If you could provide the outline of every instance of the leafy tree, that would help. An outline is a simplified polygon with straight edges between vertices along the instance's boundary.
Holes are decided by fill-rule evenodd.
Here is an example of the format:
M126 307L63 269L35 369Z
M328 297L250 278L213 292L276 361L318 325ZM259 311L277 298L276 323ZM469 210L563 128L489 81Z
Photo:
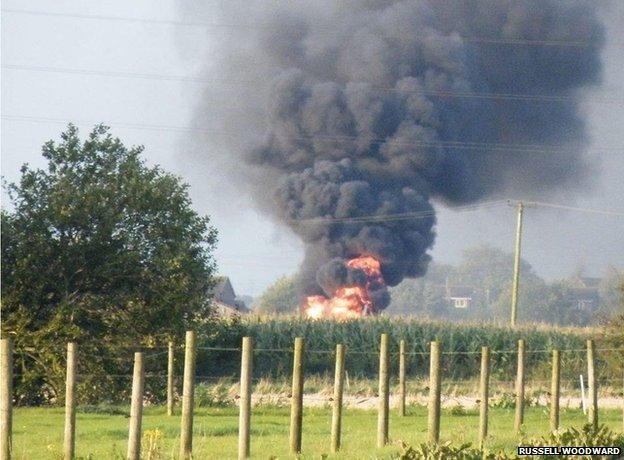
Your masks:
M513 254L487 245L483 245L464 251L461 263L457 269L454 282L464 285L472 285L486 293L485 298L478 312L472 318L479 319L493 319L504 322L509 321L513 272ZM520 259L521 280L519 294L519 307L518 316L520 321L539 321L543 319L545 305L543 301L547 285L535 272L530 264L525 259Z
M142 147L126 148L120 140L111 136L107 127L99 125L82 142L76 127L70 125L59 143L48 141L41 151L48 164L45 169L33 169L24 164L19 182L7 186L12 205L11 211L2 211L2 332L14 334L19 368L30 373L23 381L24 398L33 397L34 388L45 386L53 398L62 387L62 344L70 340L79 342L82 370L110 373L114 362L106 361L113 351L121 352L125 346L149 345L168 337L181 336L184 330L202 323L209 314L211 279L215 265L211 255L217 236L207 217L201 217L192 209L187 186L179 178L156 167L148 167L141 157Z
M512 284L513 270L513 254L487 245L484 245L468 249L463 252L461 264L458 268L455 282L459 284L474 285L489 291L490 299L496 299ZM522 285L527 286L540 280L529 263L521 258L520 268Z
M427 318L439 318L448 316L448 302L445 298L445 292L444 287L447 277L452 277L453 269L450 265L444 265L435 263L431 263L425 277L414 279L406 279L397 286L390 288L391 294L391 304L388 309L388 314L397 314Z
M265 290L265 291L255 302L253 308L257 312L265 314L275 314L296 313L300 300L296 285L296 278L293 276L283 276Z
M604 329L604 337L606 344L606 348L619 349L624 349L624 280L621 279L617 290L619 294L619 314L613 316ZM606 359L611 369L619 369L621 365L621 354L617 352L606 354Z
M467 320L508 321L511 298L511 285L513 273L513 254L486 245L468 249L463 253L461 263L457 267L432 263L425 277L413 280L406 280L392 290L392 303L388 312L462 321ZM533 270L529 263L521 259L522 280L520 290L520 319L537 321L544 316L544 300L546 284ZM446 297L445 286L447 279L451 286L469 286L475 289L472 305L466 309L457 309L452 307Z
M599 288L600 303L599 312L600 315L608 317L619 314L624 314L624 293L622 289L624 285L624 271L618 270L611 266L607 271L606 275L601 281Z

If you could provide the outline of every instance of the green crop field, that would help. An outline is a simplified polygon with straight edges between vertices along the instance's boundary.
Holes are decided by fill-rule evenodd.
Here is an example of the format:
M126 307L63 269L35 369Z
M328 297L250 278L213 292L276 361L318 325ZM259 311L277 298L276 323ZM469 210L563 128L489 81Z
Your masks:
M346 409L343 421L343 448L340 454L326 457L350 459L389 458L399 451L399 441L403 440L413 444L425 441L427 408L416 406L410 408L406 418L391 414L390 425L391 445L382 449L375 448L377 413L373 410ZM14 458L40 460L61 458L63 423L63 408L16 408L14 414ZM84 459L125 459L128 419L124 414L129 408L120 406L114 410L85 412L79 408L77 419L77 455ZM234 459L237 455L238 410L234 407L222 408L200 408L196 410L194 426L194 459ZM289 408L259 407L253 409L251 440L252 457L260 459L277 458L293 458L288 452ZM167 417L163 407L146 407L143 421L144 457L152 460L177 458L180 421L179 416ZM330 408L306 408L304 412L303 449L302 458L317 459L329 452ZM477 443L478 415L476 411L459 412L445 409L442 416L441 431L442 441L451 440L456 443L470 442ZM490 432L487 447L512 451L520 439L513 434L513 409L490 408ZM545 435L548 430L548 415L545 407L526 408L525 436L533 438ZM622 430L622 411L613 409L600 411L600 421L618 432ZM561 409L561 423L563 427L584 425L585 417L579 409ZM151 456L146 455L151 441Z

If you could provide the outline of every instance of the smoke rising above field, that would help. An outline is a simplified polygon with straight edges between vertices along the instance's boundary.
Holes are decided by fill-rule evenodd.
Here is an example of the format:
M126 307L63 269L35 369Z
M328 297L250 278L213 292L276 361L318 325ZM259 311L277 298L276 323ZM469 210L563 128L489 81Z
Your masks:
M580 106L583 88L599 82L603 30L591 1L519 0L460 0L396 1L336 0L309 2L218 2L208 7L198 2L191 13L231 26L214 42L211 57L205 64L206 78L232 83L211 85L198 105L197 120L205 128L227 129L231 134L218 161L245 178L258 207L291 228L307 245L300 273L302 294L332 296L341 285L366 283L363 272L344 265L346 260L366 254L380 261L383 280L390 286L425 273L435 237L432 200L451 206L470 203L506 194L546 194L583 185L592 169L583 156L588 142ZM386 308L390 297L382 284L371 293L377 310ZM421 213L418 219L384 220L380 217L404 213ZM213 152L200 159L213 162Z

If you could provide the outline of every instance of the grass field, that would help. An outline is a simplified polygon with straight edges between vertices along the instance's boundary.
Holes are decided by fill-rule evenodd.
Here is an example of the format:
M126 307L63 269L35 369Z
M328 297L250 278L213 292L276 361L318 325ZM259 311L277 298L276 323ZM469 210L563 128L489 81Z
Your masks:
M339 455L331 455L327 458L359 459L388 458L399 450L398 441L403 440L412 443L424 442L426 435L426 407L410 407L407 417L391 415L390 424L391 445L382 449L375 448L377 412L370 410L346 409L343 421L343 449ZM34 460L60 459L64 416L62 408L16 408L14 414L14 458ZM86 413L79 411L77 418L77 453L79 458L98 459L125 459L128 419L123 413L129 408L120 406L119 415L112 413ZM194 426L194 458L199 459L235 459L237 454L237 435L238 413L236 407L221 408L201 408L196 410ZM288 452L289 408L257 407L252 411L252 430L251 441L252 457L260 459L277 458L292 458ZM163 407L150 407L145 410L143 422L144 441L151 437L160 450L151 460L177 458L180 417L167 417ZM329 438L331 411L327 408L306 408L304 412L303 452L302 458L317 459L329 452ZM468 411L463 415L444 410L440 429L442 440L476 443L478 424L477 411ZM490 408L490 434L487 447L512 451L519 439L513 434L513 409ZM527 437L538 437L548 432L548 415L545 407L527 408L525 427ZM619 432L622 428L622 410L600 410L600 422ZM586 419L579 409L561 409L561 423L563 427L583 425Z

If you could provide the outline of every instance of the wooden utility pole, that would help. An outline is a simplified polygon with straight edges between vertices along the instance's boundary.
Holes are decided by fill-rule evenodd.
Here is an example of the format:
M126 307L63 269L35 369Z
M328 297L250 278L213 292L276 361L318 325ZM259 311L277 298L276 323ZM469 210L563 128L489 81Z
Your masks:
M522 225L524 204L519 201L517 209L517 222L514 259L514 269L511 306L511 326L515 327L517 319L518 291L519 289L520 265L521 255Z
M331 449L332 453L336 453L339 451L341 443L341 433L342 411L345 368L344 370L345 360L345 349L343 344L337 344L336 349L335 376L334 385L332 417L331 434Z
M63 455L65 460L73 460L75 456L75 440L76 400L75 396L76 376L76 363L77 359L76 352L76 344L72 342L67 344L66 390L65 393L65 415L64 438L64 451Z
M382 333L380 343L379 368L379 390L378 413L377 447L383 447L388 443L389 421L389 354L388 335Z

